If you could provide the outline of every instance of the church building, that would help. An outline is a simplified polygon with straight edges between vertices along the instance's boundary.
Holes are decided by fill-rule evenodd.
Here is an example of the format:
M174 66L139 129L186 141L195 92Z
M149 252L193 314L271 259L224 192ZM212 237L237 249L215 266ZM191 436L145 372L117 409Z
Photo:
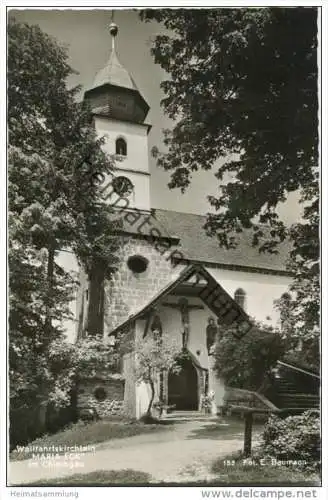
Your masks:
M151 127L146 122L149 106L128 70L119 62L115 45L119 27L111 23L112 48L108 62L97 74L92 87L85 92L85 98L91 107L97 134L105 138L104 149L109 155L115 155L116 163L114 174L107 177L101 185L103 197L114 207L114 211L121 224L119 236L119 264L111 280L95 283L80 271L80 287L77 299L77 342L88 334L88 314L91 286L101 286L101 299L98 306L99 328L106 342L112 342L117 332L124 332L132 342L160 333L170 336L180 343L184 355L179 374L166 373L156 386L156 400L177 411L201 412L203 397L211 393L213 397L212 412L216 412L222 401L225 389L222 381L213 369L213 351L220 325L238 324L241 339L250 328L253 319L278 327L280 319L274 304L288 289L292 277L286 272L287 244L282 244L278 254L259 253L257 248L252 247L248 232L241 233L239 245L234 249L221 248L217 239L206 234L204 227L206 216L152 208L150 193L151 178L148 154L148 135ZM146 412L150 397L150 387L136 380L134 369L136 360L133 349L126 349L117 373L88 380L80 384L78 403L80 407L93 406L101 416L123 413L138 419Z

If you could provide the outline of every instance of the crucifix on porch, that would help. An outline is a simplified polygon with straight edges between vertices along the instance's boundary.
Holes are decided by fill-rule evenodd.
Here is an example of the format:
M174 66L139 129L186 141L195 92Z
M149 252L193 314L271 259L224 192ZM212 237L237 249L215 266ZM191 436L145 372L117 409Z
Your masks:
M190 319L189 314L190 310L200 310L205 308L200 305L189 305L188 300L183 297L178 300L178 303L163 303L163 306L178 310L179 310L181 314L181 318L182 330L181 329L182 337L182 345L183 349L186 349L188 344L190 327Z

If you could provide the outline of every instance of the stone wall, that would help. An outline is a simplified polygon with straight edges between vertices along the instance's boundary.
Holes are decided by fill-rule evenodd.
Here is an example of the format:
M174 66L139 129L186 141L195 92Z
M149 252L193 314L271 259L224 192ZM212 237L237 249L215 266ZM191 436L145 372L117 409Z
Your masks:
M110 416L124 415L124 389L125 383L123 379L101 378L94 378L81 381L78 388L77 405L78 409L85 408L93 408L97 411L98 415L102 418ZM103 391L104 398L99 398L99 397Z
M106 283L105 288L105 335L128 318L131 315L143 307L163 288L176 276L181 272L183 266L175 266L171 264L170 251L165 253L149 241L135 238L126 238L122 246L119 257L120 263L118 270L113 276L111 281ZM128 268L127 263L128 258L134 255L140 255L146 258L149 262L147 270L141 274L134 273Z

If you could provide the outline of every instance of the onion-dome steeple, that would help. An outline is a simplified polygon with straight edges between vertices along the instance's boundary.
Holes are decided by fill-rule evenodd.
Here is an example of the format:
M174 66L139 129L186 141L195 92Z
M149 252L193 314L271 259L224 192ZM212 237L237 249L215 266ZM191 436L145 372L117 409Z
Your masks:
M98 114L112 118L137 122L142 124L149 110L149 106L140 93L132 77L119 61L116 52L115 43L115 39L118 33L118 28L115 23L111 23L109 28L112 38L112 50L108 61L104 68L99 71L95 77L92 88L86 91L84 97L89 103L94 114Z

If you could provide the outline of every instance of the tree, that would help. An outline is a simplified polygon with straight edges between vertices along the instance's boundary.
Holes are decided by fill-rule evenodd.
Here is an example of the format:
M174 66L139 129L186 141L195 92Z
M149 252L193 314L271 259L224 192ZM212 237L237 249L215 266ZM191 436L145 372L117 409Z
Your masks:
M236 324L225 328L221 327L220 337L217 343L215 351L215 369L219 377L223 379L226 385L239 388L256 391L261 390L267 379L271 374L271 370L275 367L277 362L283 355L285 351L285 344L280 333L271 327L254 322L253 327L241 339L236 336Z
M161 374L170 370L176 373L179 371L179 366L177 360L181 352L181 345L179 345L167 335L164 335L160 338L155 338L152 336L148 336L144 339L139 340L135 345L136 365L136 379L139 383L142 382L149 385L151 391L151 395L146 414L146 415L150 420L155 396L155 387L156 381Z
M104 276L110 275L115 264L116 241L112 234L113 225L110 221L110 209L102 202L93 176L112 171L114 161L101 150L102 140L96 138L90 113L86 106L76 100L79 88L67 89L66 80L72 71L67 62L67 54L53 39L41 31L39 27L20 24L11 19L8 26L8 133L9 141L8 162L9 184L9 265L10 307L9 318L10 338L9 355L11 382L11 410L16 416L12 420L12 427L19 426L17 415L48 401L54 385L48 366L50 347L54 341L63 339L62 321L70 316L68 304L77 280L59 266L56 257L61 250L72 250L89 275L101 264ZM32 426L37 427L36 419L31 417ZM90 333L98 333L90 325Z
M161 22L168 31L155 37L151 51L155 61L168 73L169 78L161 84L165 96L161 103L166 114L175 121L173 129L164 131L165 151L153 150L159 166L172 173L169 188L180 188L183 192L191 182L192 173L200 169L208 170L214 167L217 159L226 159L215 174L219 182L218 196L208 196L213 213L208 214L206 227L210 234L218 236L220 244L229 248L238 244L238 233L248 229L252 236L252 243L259 246L260 251L276 252L278 243L290 236L293 246L289 268L295 275L294 283L296 315L302 321L294 321L299 335L312 335L318 345L319 277L319 230L317 52L317 8L272 8L206 9L146 9L139 14L143 20ZM290 232L277 215L277 205L286 200L287 194L299 190L304 209L303 222L294 226Z

